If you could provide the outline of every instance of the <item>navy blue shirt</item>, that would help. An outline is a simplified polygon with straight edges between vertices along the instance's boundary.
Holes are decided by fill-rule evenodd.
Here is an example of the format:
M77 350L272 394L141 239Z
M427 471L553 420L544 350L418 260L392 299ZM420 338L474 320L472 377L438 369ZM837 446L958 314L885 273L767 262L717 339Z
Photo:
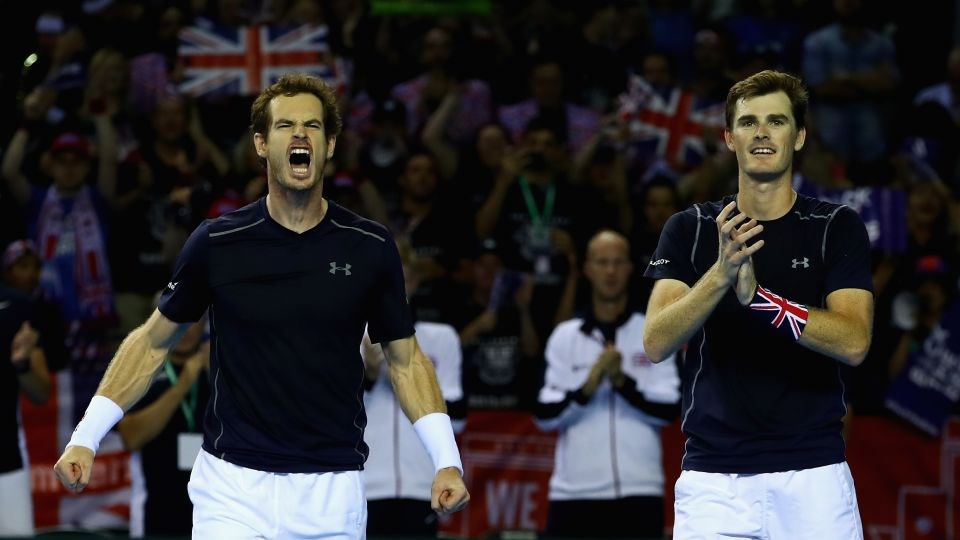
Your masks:
M410 337L414 332L404 290L402 267L396 247L384 226L359 217L329 200L328 212L318 225L303 233L292 232L271 219L263 198L250 205L201 224L187 240L158 308L168 319L183 323L197 321L208 307L211 336L211 400L204 417L204 451L243 467L272 472L320 472L361 469L369 451L361 436L366 423L363 401L364 372L359 350L365 324L374 343Z
M811 468L845 461L841 419L846 409L838 362L788 340L738 302L732 287L690 341L682 371L683 389L682 429L687 437L682 469L723 473L764 473ZM752 256L758 283L777 294L808 306L825 309L825 296L836 290L850 288L872 291L868 235L860 217L850 208L799 195L792 209L780 219L762 222L765 245ZM718 202L699 204L672 216L665 226L657 248L645 273L646 277L678 279L691 287L718 259L717 213L735 197L729 196Z

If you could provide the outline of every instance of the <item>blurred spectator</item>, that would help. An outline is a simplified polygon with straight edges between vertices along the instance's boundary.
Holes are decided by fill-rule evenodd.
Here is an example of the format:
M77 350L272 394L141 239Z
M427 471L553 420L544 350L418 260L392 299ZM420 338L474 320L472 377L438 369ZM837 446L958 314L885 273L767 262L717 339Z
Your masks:
M365 366L364 401L367 417L364 438L371 450L364 467L363 477L368 504L367 535L436 536L438 515L430 507L433 465L398 403L389 380L389 369L380 346L371 344L365 332L361 349ZM415 330L420 347L434 365L441 391L456 432L462 432L465 423L466 410L461 382L461 352L460 343L454 328L447 324L416 320ZM408 297L413 297L420 281L416 254L402 241L398 243Z
M693 13L687 8L685 0L654 0L649 3L649 9L650 45L652 49L664 52L677 62L679 78L686 80L692 73L692 51L695 41L695 19Z
M18 130L9 144L2 166L2 173L13 196L26 211L31 237L36 238L44 264L41 285L46 295L62 303L65 317L69 320L103 319L114 314L112 287L106 249L106 231L109 204L115 199L117 159L116 135L110 118L99 114L95 118L97 141L96 189L87 184L93 165L91 145L85 136L75 132L60 133L53 141L40 163L52 180L52 185L46 187L24 176L22 165L30 134L27 124ZM35 122L39 119L28 112L28 119Z
M531 276L503 268L495 241L488 239L481 243L481 249L473 262L471 290L466 302L453 312L451 317L458 329L464 357L463 378L469 409L508 409L531 410L534 402L534 389L538 383L540 344L530 311L533 288Z
M946 72L946 81L922 89L914 98L914 105L920 105L927 102L932 102L938 104L948 111L954 123L960 126L960 45L950 51L947 59Z
M192 528L192 507L187 488L191 470L202 441L204 415L209 399L208 377L209 361L209 342L205 337L205 318L189 327L170 352L146 393L125 415L117 425L125 449L134 453L131 462L132 493L131 510L131 537L139 538L145 535L170 535L189 536Z
M804 35L795 5L777 0L740 0L738 8L724 23L726 30L736 37L736 53L742 58L760 55L766 56L769 64L763 68L749 71L751 73L741 73L744 77L767 68L778 68L793 71L799 66L802 42Z
M679 415L680 383L673 356L655 366L643 352L644 316L628 309L628 283L632 269L629 244L624 236L607 230L592 237L583 270L592 287L592 304L584 315L561 323L552 333L546 347L547 370L539 398L536 420L543 430L559 430L554 469L551 479L546 534L562 537L598 537L660 538L664 532L664 483L659 429Z
M211 201L210 194L222 187L222 180L229 171L229 160L208 137L201 122L196 103L188 103L186 98L177 94L172 94L159 101L150 116L150 126L142 141L142 155L151 172L151 183L141 193L141 204L146 203L148 208L145 214L149 239L140 248L149 252L145 259L158 270L153 276L158 280L151 285L154 291L163 287L166 278L161 276L159 265L170 265L187 236L203 219Z
M467 143L479 127L492 119L492 106L490 90L485 82L470 78L467 72L468 67L454 55L453 38L446 29L438 26L430 29L424 36L420 59L424 69L423 73L415 78L397 85L391 91L391 97L405 106L408 133L412 136L420 132L428 118L444 103L453 110L442 134L453 143L459 145Z
M657 246L663 228L670 217L684 208L684 205L675 182L667 177L658 176L647 181L642 187L636 201L636 224L632 236L631 260L635 269L646 269ZM643 271L632 272L630 285L632 301L644 311L654 282L642 277Z
M38 335L32 324L35 314L29 297L21 292L0 284L0 379L2 402L0 416L0 536L33 536L34 521L28 458L22 438L19 406L21 389L32 403L43 404L49 397L50 377L42 350L37 344Z
M726 35L721 28L708 28L699 29L694 37L693 58L694 71L689 80L689 87L694 95L708 103L721 104L725 102L726 94L734 82L731 76L731 49L735 48L735 43L731 43L733 36ZM712 133L714 140L719 141L721 137L719 133Z
M876 183L877 179L864 177L876 172L875 167L887 149L890 127L884 106L898 80L894 43L886 36L865 26L865 9L861 0L833 0L836 21L808 35L804 40L803 75L816 97L811 104L812 123L826 144L850 167L851 174L857 184Z
M41 337L40 344L43 350L48 370L52 372L61 370L69 364L69 353L66 348L66 326L59 303L43 297L40 285L42 262L34 242L27 240L17 240L6 246L1 259L2 281L6 286L19 291L30 298L34 305L34 318L32 323Z
M400 187L400 202L391 220L394 237L407 240L417 256L417 268L420 284L411 298L411 302L416 308L419 319L427 321L445 321L444 315L459 299L453 278L468 257L467 250L473 245L469 219L441 198L441 187L434 160L428 153L414 151L407 161L403 172L397 181Z
M473 144L459 153L434 152L439 163L446 158L456 159L455 163L445 165L452 166L456 172L451 188L452 198L462 203L471 216L475 216L491 193L503 167L504 162L511 151L508 135L503 126L497 123L489 123L479 129Z
M951 232L948 208L949 197L945 187L937 181L919 181L908 187L906 223L908 245L905 254L881 254L875 266L874 275L876 304L873 330L874 342L863 365L848 372L854 408L858 413L874 414L883 410L883 400L891 372L892 352L902 345L903 333L914 329L917 318L917 296L916 287L925 275L936 274L950 276L942 278L953 283L952 287L956 287L956 269L960 267L960 256L956 234Z
M591 217L584 213L583 199L578 189L570 185L561 172L564 153L563 132L557 124L537 116L526 128L522 146L506 159L489 198L477 213L475 225L478 238L495 238L506 268L533 275L536 284L532 304L534 322L539 335L547 335L554 325L570 316L576 294L576 285L579 274L578 263L578 250Z
M571 95L597 113L604 114L611 110L614 99L626 83L627 68L619 49L620 3L614 0L597 0L584 4L578 16L581 24L579 33L573 37L569 46L569 70L572 76L571 86L572 90Z
M520 142L526 134L527 126L535 117L548 119L558 125L562 133L559 139L568 142L570 149L575 152L580 150L599 127L599 115L591 110L566 100L564 94L564 78L563 69L559 61L548 57L541 57L534 60L529 73L530 98L515 104L500 107L497 112L499 120L508 130L513 141Z
M372 181L391 207L396 205L398 197L396 179L401 175L409 154L409 143L406 133L406 108L399 101L388 99L374 105L374 110L370 117L371 122L368 129L359 133L361 137L356 160L361 174Z
M941 320L941 316L957 295L957 269L949 267L945 259L936 255L928 255L917 260L912 272L909 290L904 291L895 299L894 314L896 326L900 337L895 348L886 350L890 357L888 364L890 380L896 379L906 363L908 357L919 349L932 331Z

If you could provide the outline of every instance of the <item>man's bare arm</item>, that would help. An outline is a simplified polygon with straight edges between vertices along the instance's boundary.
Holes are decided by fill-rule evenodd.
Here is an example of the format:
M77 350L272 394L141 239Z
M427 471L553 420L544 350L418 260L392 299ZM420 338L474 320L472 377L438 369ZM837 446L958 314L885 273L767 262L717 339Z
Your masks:
M125 410L134 405L146 392L169 350L180 338L191 323L180 324L170 320L156 309L145 323L131 332L122 342L101 381L96 394L108 398Z
M807 323L802 333L798 343L812 350L853 366L859 365L864 359L870 347L872 336L872 326L874 302L872 294L868 291L860 289L840 289L829 294L826 299L827 309L808 308L809 314Z
M430 413L446 413L446 407L432 363L420 348L414 336L385 343L383 349L389 368L390 379L399 403L406 416L413 422Z

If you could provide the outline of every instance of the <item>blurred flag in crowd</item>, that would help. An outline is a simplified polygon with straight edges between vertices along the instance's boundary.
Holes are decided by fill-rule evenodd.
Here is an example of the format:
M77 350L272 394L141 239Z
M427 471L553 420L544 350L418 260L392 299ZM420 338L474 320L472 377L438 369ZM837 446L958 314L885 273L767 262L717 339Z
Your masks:
M192 96L219 94L253 95L258 93L287 72L302 72L323 78L342 94L346 89L348 77L343 59L333 56L328 44L328 27L320 25L306 25L293 28L258 25L234 28L211 26L196 26L184 28L179 35L178 55L183 68L183 78L180 84L180 91Z
M713 144L721 144L722 131L724 127L724 104L708 99L701 98L682 88L656 89L640 76L632 76L628 82L627 90L618 97L618 112L622 120L628 125L632 143L638 146L643 153L651 154L651 158L665 159L676 170L687 170L702 162L708 151L708 141Z

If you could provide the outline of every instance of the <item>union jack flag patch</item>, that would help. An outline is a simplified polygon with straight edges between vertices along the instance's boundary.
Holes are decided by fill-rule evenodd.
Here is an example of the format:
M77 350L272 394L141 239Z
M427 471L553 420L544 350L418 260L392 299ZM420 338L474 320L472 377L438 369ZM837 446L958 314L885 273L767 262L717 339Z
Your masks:
M794 341L799 340L801 334L807 323L809 313L806 306L788 300L758 285L754 297L748 307L760 315L773 313L773 318L769 322L776 329L790 333Z

